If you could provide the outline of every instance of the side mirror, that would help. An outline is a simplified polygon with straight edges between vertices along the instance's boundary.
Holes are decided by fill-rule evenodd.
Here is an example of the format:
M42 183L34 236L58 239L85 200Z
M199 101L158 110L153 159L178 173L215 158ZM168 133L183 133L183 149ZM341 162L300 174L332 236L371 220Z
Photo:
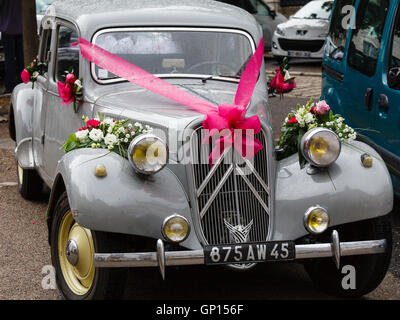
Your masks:
M400 67L394 67L390 68L387 76L388 78L388 85L393 89L400 90Z
M270 15L274 20L276 18L277 14L275 10L270 10L269 15L270 13Z

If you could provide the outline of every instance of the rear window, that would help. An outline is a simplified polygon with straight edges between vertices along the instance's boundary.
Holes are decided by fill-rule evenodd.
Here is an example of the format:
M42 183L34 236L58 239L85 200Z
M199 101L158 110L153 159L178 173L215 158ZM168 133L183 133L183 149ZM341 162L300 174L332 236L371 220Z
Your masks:
M364 0L360 2L356 17L356 27L353 31L349 48L348 61L349 66L358 71L368 76L373 76L375 72L381 44L383 29L384 31L385 22L389 5L389 0L380 0L379 2L375 0Z
M332 14L332 18L329 31L328 38L326 45L326 49L329 57L340 62L343 58L344 52L346 44L346 40L348 33L349 28L351 28L351 18L353 11L355 0L337 0L334 10Z

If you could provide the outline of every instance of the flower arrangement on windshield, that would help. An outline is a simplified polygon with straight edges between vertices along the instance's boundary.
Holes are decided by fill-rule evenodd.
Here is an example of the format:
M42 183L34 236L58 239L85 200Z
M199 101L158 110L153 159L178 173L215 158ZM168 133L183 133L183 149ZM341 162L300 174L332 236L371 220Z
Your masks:
M128 157L128 148L132 140L141 134L148 133L152 131L151 127L147 125L143 126L141 123L137 122L133 124L129 123L130 119L126 119L117 121L108 117L101 119L100 115L96 118L90 119L87 117L82 117L82 121L84 122L84 126L69 136L68 140L61 148L68 152L81 148L98 148L107 149L115 152L127 159Z
M355 140L357 136L355 130L344 123L344 118L338 114L334 114L327 103L323 100L315 104L312 97L306 104L305 106L297 105L296 109L291 111L286 118L281 128L281 136L279 142L279 148L282 149L281 158L287 157L298 152L300 164L302 165L304 160L300 150L300 143L303 136L309 130L319 127L323 127L331 130L336 133L339 138L342 142L350 140Z
M76 103L77 101L78 103L82 102L83 94L83 79L81 78L77 79L72 68L67 71L65 71L65 75L63 77L65 78L65 82L59 81L57 83L58 88L59 96L62 100L62 105L68 105L71 103L73 103L74 112L77 112Z
M34 83L36 82L39 75L44 75L47 71L47 64L46 62L42 62L38 60L37 56L31 63L30 65L26 66L22 72L21 73L21 79L26 85L28 82L32 82L32 90L34 87Z

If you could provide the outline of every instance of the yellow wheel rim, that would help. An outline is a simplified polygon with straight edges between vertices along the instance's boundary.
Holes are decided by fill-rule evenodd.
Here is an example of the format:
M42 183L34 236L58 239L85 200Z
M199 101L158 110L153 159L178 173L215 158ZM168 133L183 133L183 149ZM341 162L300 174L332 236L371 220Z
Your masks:
M23 170L18 164L18 179L21 186L23 183Z
M63 277L71 291L77 295L84 295L88 293L93 283L95 273L94 260L94 248L93 239L90 230L82 227L73 219L71 211L68 211L63 218L59 227L58 240L58 256ZM73 266L67 258L66 250L69 240L73 240L76 244L78 248L78 262Z

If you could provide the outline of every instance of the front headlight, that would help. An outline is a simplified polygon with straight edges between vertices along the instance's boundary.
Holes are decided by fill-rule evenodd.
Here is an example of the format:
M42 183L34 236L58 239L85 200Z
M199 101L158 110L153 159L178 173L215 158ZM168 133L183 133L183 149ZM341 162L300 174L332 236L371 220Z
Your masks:
M340 154L341 150L341 143L339 137L332 131L328 129L324 128L316 128L307 132L303 137L301 143L301 149L302 153L308 162L315 166L320 167L326 167L330 165L337 160Z
M279 27L276 28L276 33L281 36L285 36L285 33L283 29Z
M156 136L149 134L143 134L133 139L128 149L128 157L129 161L137 172L147 175L154 174L163 169L168 161L168 147L161 139Z
M172 242L178 243L184 241L188 237L190 230L190 226L186 218L177 214L167 217L164 221L162 227L162 233L165 239Z
M305 227L310 233L315 234L320 234L327 230L329 226L329 216L327 210L320 206L316 206L308 209L304 216L304 225Z

